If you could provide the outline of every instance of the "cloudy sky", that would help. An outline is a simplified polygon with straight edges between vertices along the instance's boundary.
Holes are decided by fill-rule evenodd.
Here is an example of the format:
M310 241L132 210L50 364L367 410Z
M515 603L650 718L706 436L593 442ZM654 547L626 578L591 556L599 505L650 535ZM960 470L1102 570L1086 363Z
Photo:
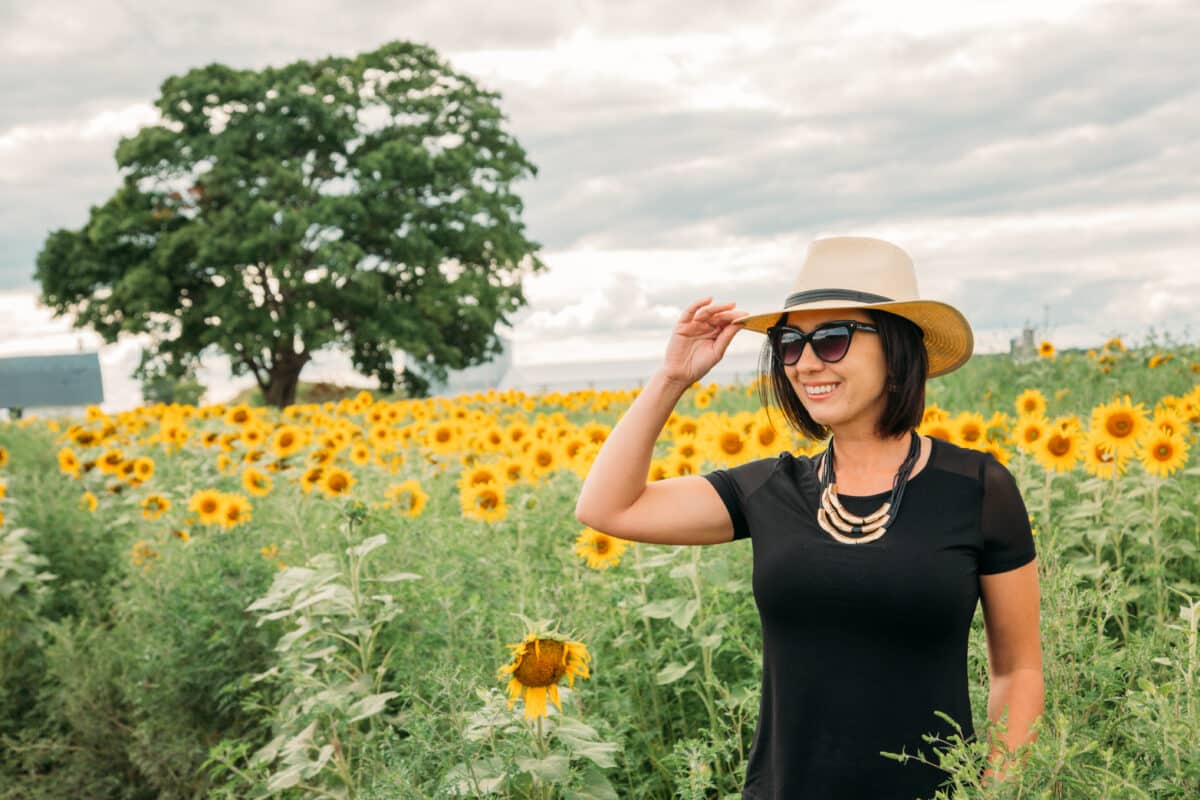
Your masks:
M1200 319L1200 62L1200 16L1193 2L1088 2L1084 0L937 1L809 0L690 3L611 0L360 2L309 0L163 5L135 0L0 2L0 247L0 356L95 349L100 340L37 307L32 265L48 232L78 226L119 185L112 154L119 138L156 119L152 106L164 78L213 61L246 68L369 50L395 38L422 41L501 96L511 129L540 171L520 186L529 236L541 243L549 271L526 284L530 305L514 322L514 360L518 364L660 356L675 315L692 300L710 294L753 312L775 308L786 294L808 241L826 234L864 234L893 239L914 255L922 294L958 305L976 328L978 351L1000 350L1027 323L1060 346L1092 345L1115 333L1137 342L1154 329L1194 342ZM100 347L110 411L136 404L136 389L124 374L138 362L136 340ZM345 376L344 359L330 352L302 376ZM216 360L205 374L217 401L235 389ZM744 332L726 357L748 359L760 340Z

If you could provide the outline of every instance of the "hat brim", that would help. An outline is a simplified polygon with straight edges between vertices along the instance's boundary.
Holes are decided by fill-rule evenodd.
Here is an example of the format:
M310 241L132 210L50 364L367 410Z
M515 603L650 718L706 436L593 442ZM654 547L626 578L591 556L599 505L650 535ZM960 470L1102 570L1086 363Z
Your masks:
M953 306L933 300L894 301L875 303L858 303L841 300L826 300L813 302L769 312L750 315L734 320L746 329L764 333L783 315L795 311L850 309L878 309L909 319L922 329L929 362L928 377L933 378L956 370L969 360L973 352L973 332L966 318Z

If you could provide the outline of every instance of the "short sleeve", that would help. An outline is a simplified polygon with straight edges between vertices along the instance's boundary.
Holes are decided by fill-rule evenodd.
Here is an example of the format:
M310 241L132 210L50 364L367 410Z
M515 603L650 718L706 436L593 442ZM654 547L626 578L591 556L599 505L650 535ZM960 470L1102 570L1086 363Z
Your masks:
M985 457L981 468L983 485L982 518L983 549L978 566L978 574L992 574L1012 570L1033 560L1036 554L1032 530L1027 510L1016 482L1009 470L989 454Z
M757 489L769 478L778 462L778 458L767 458L753 461L728 469L718 469L703 475L716 490L728 512L734 528L734 540L750 537L751 534L745 511L746 502Z

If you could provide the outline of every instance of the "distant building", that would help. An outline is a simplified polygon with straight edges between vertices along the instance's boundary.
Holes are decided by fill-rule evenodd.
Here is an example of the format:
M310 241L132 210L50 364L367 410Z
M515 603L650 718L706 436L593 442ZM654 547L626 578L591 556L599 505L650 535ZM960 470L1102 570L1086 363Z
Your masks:
M1034 341L1035 328L1024 326L1020 338L1010 338L1010 354L1014 359L1023 360L1034 358L1037 354L1037 346Z

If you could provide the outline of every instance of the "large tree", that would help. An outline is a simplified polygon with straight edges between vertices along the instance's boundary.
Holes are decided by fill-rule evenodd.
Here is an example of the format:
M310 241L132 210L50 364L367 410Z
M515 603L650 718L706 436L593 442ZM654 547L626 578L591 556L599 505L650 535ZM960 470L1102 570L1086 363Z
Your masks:
M268 403L281 407L293 403L299 374L316 349L339 345L349 352L356 370L377 377L387 392L400 380L415 394L453 369L485 362L502 348L495 326L524 304L521 277L544 268L520 220L523 204L510 185L537 172L514 137L505 131L497 93L484 90L424 45L397 41L355 58L333 58L253 71L213 64L164 81L157 104L162 121L120 141L115 154L123 185L79 229L52 231L36 259L43 303L114 342L121 332L152 334L138 376L185 376L207 349L215 348L229 355L236 375L253 374ZM395 349L406 354L402 375L392 367Z

